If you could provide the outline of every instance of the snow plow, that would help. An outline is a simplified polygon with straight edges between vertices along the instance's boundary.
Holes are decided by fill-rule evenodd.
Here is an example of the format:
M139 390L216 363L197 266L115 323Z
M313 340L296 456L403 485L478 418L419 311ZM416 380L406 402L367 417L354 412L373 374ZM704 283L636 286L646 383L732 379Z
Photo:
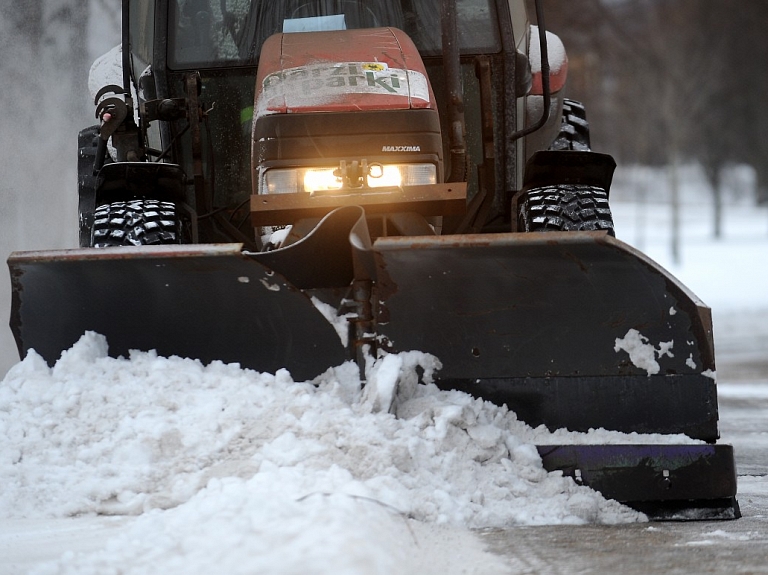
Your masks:
M580 431L601 428L628 433L684 434L679 444L538 446L546 470L557 470L657 519L731 519L739 516L732 448L719 444L714 348L710 309L657 263L615 237L608 196L615 163L610 156L591 151L583 106L564 97L568 61L557 37L543 30L543 13L537 3L538 28L530 25L523 1L489 0L296 1L124 0L122 46L93 67L121 70L94 94L98 124L79 133L80 249L13 253L9 259L13 290L11 326L22 356L32 348L52 364L88 330L104 334L115 357L139 349L209 361L220 360L265 372L287 367L295 378L310 379L343 361L357 360L363 372L368 357L420 349L443 363L435 384L506 405L529 425Z

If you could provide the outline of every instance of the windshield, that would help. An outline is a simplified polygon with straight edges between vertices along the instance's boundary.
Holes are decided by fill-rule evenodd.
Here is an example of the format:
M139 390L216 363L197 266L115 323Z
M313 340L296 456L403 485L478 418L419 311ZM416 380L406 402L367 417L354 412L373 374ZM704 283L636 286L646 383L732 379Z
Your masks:
M412 38L423 55L437 55L441 52L440 0L287 0L175 0L170 3L169 26L169 66L174 69L241 65L246 66L257 65L261 46L266 38L275 33L390 26L402 29ZM460 50L465 54L494 53L500 51L499 34L492 0L457 0Z

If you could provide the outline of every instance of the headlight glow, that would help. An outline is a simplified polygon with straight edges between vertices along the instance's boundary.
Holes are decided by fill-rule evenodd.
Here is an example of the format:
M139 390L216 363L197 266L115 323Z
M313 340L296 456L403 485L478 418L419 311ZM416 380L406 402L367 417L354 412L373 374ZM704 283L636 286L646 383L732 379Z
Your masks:
M303 173L303 190L307 192L341 189L343 183L341 178L334 175L335 168L311 168L304 170L298 170Z
M267 169L263 174L263 180L262 189L264 193L275 194L340 190L344 189L343 179L337 175L339 170L335 167L312 167L308 168L283 168ZM358 192L364 193L366 188L398 188L407 186L437 184L436 166L432 164L384 164L374 163L369 166L365 179L366 187L351 188Z

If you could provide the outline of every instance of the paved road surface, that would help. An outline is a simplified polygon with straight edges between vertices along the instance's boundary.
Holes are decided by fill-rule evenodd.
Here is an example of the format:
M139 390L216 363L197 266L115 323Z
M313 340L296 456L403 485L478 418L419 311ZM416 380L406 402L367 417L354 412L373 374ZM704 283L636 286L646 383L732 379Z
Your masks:
M736 324L741 318L722 318L722 337L718 337L718 322L714 323L717 343L721 443L733 444L738 472L738 500L744 517L735 521L676 523L655 523L626 526L544 527L520 528L484 533L483 537L491 550L507 558L513 574L555 574L683 574L726 573L730 575L768 573L768 327L743 333Z

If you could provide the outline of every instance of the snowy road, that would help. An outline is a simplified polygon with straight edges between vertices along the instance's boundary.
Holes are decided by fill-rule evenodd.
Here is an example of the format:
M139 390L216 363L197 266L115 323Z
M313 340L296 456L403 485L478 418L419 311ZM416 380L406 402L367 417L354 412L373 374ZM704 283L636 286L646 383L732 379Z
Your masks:
M721 388L721 414L723 442L734 444L739 476L739 501L743 517L735 521L684 523L657 523L641 525L564 527L560 526L517 528L486 533L482 537L493 551L503 556L515 574L586 574L621 573L625 575L656 573L698 574L705 573L768 573L768 417L768 378L756 383L723 384Z
M743 517L735 521L683 523L656 523L641 525L560 527L524 527L485 533L483 539L493 551L503 556L515 574L588 574L619 573L626 575L657 573L695 574L708 573L768 573L768 312L754 314L732 314L722 318L715 317L718 367L721 442L734 445L738 477L738 499Z
M739 500L744 517L736 521L576 526L556 525L475 532L409 521L402 545L409 548L410 564L400 572L425 574L494 573L546 574L602 573L645 574L654 572L694 574L703 573L768 573L768 394L768 370L765 365L764 338L768 332L768 313L752 315L729 316L734 324L723 328L719 340L719 395L722 441L734 445L739 477ZM77 570L37 570L45 562L109 549L111 538L128 534L137 520L132 517L89 516L77 518L8 520L0 523L0 575L29 573L81 573ZM309 571L315 573L366 573L370 570L340 569ZM753 326L746 332L737 327L751 321Z

